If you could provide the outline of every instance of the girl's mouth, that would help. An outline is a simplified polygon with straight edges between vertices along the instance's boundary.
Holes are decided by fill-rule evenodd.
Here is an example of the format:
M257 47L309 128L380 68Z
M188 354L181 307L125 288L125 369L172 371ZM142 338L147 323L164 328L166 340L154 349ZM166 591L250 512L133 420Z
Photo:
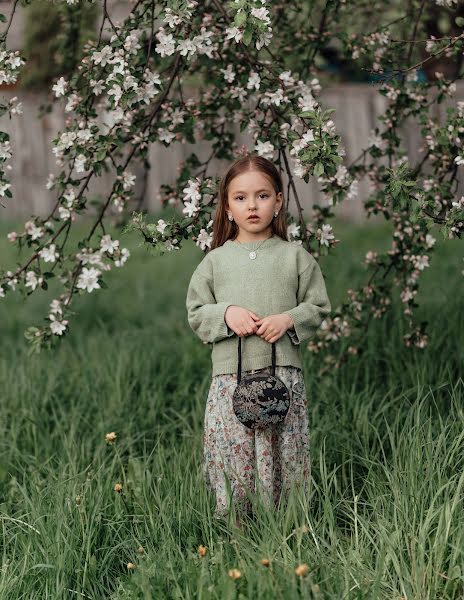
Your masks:
M259 217L257 216L251 216L246 220L259 220Z

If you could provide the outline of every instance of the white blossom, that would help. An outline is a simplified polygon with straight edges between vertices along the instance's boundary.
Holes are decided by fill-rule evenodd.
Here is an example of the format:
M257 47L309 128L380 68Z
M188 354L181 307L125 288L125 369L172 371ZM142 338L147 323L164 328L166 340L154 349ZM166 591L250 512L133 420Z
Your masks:
M228 39L234 38L235 42L240 42L243 38L243 31L242 31L238 28L234 26L230 27L225 28L226 37L226 41Z
M197 179L188 181L188 186L183 189L184 196L184 200L190 199L194 202L200 201L202 196L199 190L200 186L200 181Z
M50 244L50 246L48 247L44 247L44 248L40 250L39 254L44 261L45 262L55 262L56 258L60 257L59 256L59 253L55 251L55 244Z
M11 184L7 182L3 181L0 181L0 196L5 196L5 192L11 187Z
M60 77L56 83L52 86L52 90L54 91L56 97L64 96L66 92L67 88L67 83L64 77Z
M165 32L164 27L160 27L158 31L154 36L160 41L156 46L155 51L162 57L172 55L175 51L175 41L173 36L171 33L167 34Z
M122 248L120 258L115 260L114 262L117 267L120 267L124 265L130 255L130 251L126 248Z
M272 159L275 149L272 143L268 141L264 142L258 140L255 146L255 150L258 155L263 156L268 159Z
M255 88L256 90L260 90L260 85L261 79L258 73L253 71L251 72L250 73L249 78L247 84L247 89L251 89Z
M43 235L44 231L42 227L38 227L31 221L27 221L25 224L25 229L26 233L30 236L32 240L34 240L38 239Z
M34 291L35 290L37 286L41 284L43 280L43 276L38 278L35 272L31 270L26 273L25 283L25 287L31 287L32 291Z
M119 241L117 240L112 241L110 236L111 235L107 234L102 237L100 244L100 247L103 252L107 252L109 254L113 254L114 250L119 247Z
M58 335L62 335L62 334L65 330L68 323L68 320L64 320L60 321L53 313L50 313L49 316L50 324L50 328L53 334Z
M54 299L50 304L51 309L51 313L62 314L62 311L61 307L60 302L58 299Z
M76 287L82 289L86 289L90 293L95 289L101 288L98 282L98 278L102 272L92 266L89 270L87 267L83 267L81 274L80 274L77 282Z
M321 245L325 245L329 247L330 245L330 241L334 239L334 236L332 232L332 226L329 224L323 224L322 229L318 228L317 232Z
M196 244L196 245L201 247L203 251L206 247L210 248L211 246L212 238L213 240L212 235L203 228L201 228L200 232L197 237Z

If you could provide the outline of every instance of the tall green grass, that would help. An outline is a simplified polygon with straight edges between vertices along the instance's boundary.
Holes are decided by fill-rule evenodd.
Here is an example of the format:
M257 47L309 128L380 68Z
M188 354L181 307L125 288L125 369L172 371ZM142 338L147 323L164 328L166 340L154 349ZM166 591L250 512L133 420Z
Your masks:
M464 337L462 251L459 241L437 242L438 247L418 298L418 318L429 321L430 345L423 351L402 346L403 325L398 301L388 319L373 322L364 354L326 376L317 376L321 358L302 348L310 420L313 483L310 497L292 495L288 506L271 513L258 503L256 520L247 520L243 532L212 518L214 500L205 489L201 469L204 408L211 376L210 351L189 329L185 309L185 295L191 273L203 254L193 243L162 257L152 257L133 235L119 238L133 253L125 267L107 273L108 289L83 295L75 304L70 332L56 351L29 356L23 330L44 317L55 290L36 292L24 303L17 293L0 300L0 504L1 544L0 595L1 600L81 598L104 599L219 598L411 599L429 600L462 598L464 594L464 453L462 347ZM334 255L320 260L334 307L345 298L344 291L363 282L361 261L367 249L386 250L390 225L351 226L337 222L334 232L342 242ZM1 267L13 269L18 258L5 233L22 224L0 224ZM294 570L302 562L310 567L307 576L299 577ZM105 433L117 432L115 445L106 445ZM228 575L231 568L239 569L241 577L234 580ZM207 546L206 557L199 557L198 545ZM123 484L123 495L113 490L117 482Z

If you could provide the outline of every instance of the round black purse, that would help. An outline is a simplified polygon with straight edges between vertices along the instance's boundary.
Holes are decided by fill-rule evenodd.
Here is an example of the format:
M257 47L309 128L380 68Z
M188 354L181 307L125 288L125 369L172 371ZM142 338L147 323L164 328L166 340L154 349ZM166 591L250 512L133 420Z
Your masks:
M275 352L275 342L272 343L272 375L268 372L244 373L243 378L241 371L241 336L238 336L238 364L237 385L233 395L233 410L240 422L248 428L253 430L265 428L283 421L287 415L290 405L290 392L281 378L275 374L276 363Z

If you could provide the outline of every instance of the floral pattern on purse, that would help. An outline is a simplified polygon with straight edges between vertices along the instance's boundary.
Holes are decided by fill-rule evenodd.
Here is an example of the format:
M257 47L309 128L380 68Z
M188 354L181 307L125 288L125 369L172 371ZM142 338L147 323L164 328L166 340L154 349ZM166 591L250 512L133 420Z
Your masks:
M261 372L255 373L241 373L241 336L238 336L238 366L237 385L233 395L233 410L239 421L249 429L262 429L281 422L286 418L290 405L290 392L281 378L275 374L276 361L275 354L275 342L272 343L272 373Z

